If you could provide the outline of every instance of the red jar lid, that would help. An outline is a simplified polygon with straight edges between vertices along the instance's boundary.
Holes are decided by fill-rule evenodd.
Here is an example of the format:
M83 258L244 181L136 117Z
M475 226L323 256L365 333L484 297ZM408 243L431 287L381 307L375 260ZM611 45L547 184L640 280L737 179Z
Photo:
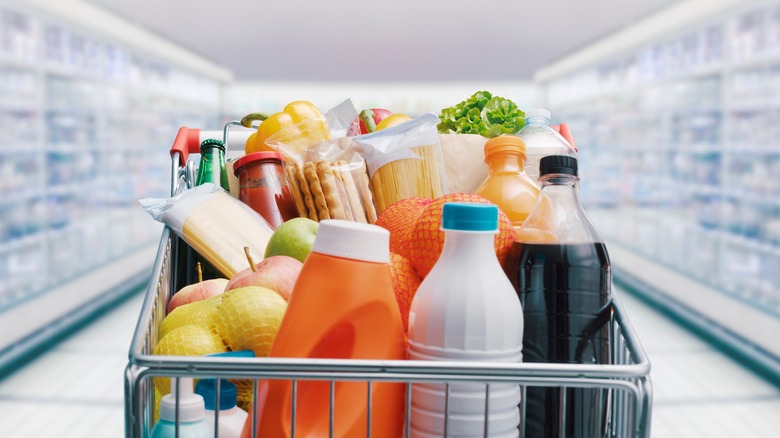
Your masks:
M278 152L255 152L246 155L238 159L233 165L234 173L237 177L240 169L245 166L256 162L265 161L277 161L283 164L284 160L282 154Z

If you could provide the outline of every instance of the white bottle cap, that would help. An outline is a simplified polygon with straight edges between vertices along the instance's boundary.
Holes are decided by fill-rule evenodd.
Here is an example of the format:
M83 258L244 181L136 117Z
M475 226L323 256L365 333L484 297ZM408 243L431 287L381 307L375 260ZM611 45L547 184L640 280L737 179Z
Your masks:
M203 397L193 392L193 378L179 378L179 411L178 422L190 422L200 420L205 418L205 405ZM171 378L171 393L163 396L161 400L160 411L160 419L172 422L176 420L176 378Z
M542 108L532 108L525 111L525 119L527 120L533 118L545 118L551 121L551 114L549 110Z
M311 252L356 260L378 263L389 263L389 231L381 227L374 225L342 220L322 220Z

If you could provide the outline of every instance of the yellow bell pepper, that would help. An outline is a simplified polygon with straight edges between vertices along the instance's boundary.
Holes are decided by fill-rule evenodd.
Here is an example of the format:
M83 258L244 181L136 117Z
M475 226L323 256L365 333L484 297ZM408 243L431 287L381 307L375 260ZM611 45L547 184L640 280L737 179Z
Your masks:
M275 151L267 143L269 138L299 150L330 138L328 129L323 116L317 107L307 101L294 101L285 106L283 110L268 117L258 126L257 131L248 138L245 147L246 154L263 151Z

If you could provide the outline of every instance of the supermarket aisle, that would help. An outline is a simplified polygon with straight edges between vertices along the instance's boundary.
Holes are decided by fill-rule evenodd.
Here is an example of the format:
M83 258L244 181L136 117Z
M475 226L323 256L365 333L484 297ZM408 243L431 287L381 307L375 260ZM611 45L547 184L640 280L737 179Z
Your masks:
M780 426L780 390L743 367L725 355L631 295L623 294L622 298L630 319L651 361L654 393L652 436L660 438L733 437L776 437Z
M28 438L44 436L59 436L63 438L118 437L123 434L123 371L126 364L128 347L142 300L140 293L0 383L0 438ZM780 391L632 296L623 294L623 302L652 362L654 391L653 436L661 438L750 436L755 438L775 436L780 427Z
M64 438L111 437L123 436L124 413L123 372L127 362L129 344L141 306L143 295L139 292L93 323L67 339L45 354L0 382L0 438L60 437Z

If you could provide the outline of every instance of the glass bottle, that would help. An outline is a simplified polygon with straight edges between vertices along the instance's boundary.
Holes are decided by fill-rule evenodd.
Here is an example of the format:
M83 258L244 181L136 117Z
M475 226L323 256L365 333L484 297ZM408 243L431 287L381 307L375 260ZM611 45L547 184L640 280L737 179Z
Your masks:
M217 139L207 139L202 141L200 146L201 158L196 179L196 187L205 183L212 183L217 184L227 191L230 191L226 166L225 154L226 148L223 142ZM200 254L190 247L186 246L185 256L179 258L179 263L185 265L179 267L180 271L185 277L186 284L192 284L197 280L195 268L198 263L202 264L203 279L221 278L224 277L217 268L210 263Z
M207 139L202 142L200 147L201 159L196 180L196 185L200 185L208 182L220 185L224 189L230 191L225 161L225 153L226 149L224 144L221 140L213 139Z
M606 247L582 207L577 192L577 159L569 156L548 156L540 159L541 191L536 205L521 228L517 230L510 261L513 265L517 291L524 312L523 357L526 363L611 364L610 346L611 296L611 268ZM565 403L566 437L605 436L609 398L609 391L601 389L568 388L563 396L558 388L528 387L526 401L526 435L537 437L554 437L559 436L561 403Z
M509 218L516 227L520 227L534 206L540 190L525 173L524 166L526 147L524 142L519 137L508 135L503 135L486 141L484 148L484 158L489 170L489 175L476 191L476 194L482 196L498 206Z

